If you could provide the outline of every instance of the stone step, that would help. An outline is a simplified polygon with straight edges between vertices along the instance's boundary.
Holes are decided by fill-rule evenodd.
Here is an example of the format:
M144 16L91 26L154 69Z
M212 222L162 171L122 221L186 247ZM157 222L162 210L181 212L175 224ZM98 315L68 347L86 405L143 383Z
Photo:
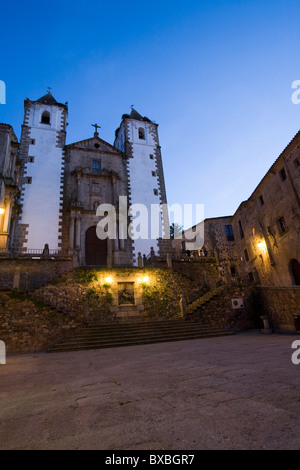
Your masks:
M88 328L77 330L72 333L72 337L95 336L105 336L131 334L147 334L151 332L156 332L160 333L174 331L174 332L179 331L189 331L191 330L196 331L200 330L202 331L214 329L214 327L208 326L204 326L200 324L195 322L191 322L186 324L173 326L172 327L168 326L160 327L162 326L134 327L135 328L129 327L119 328L101 329L101 327L97 328Z
M127 346L131 346L147 344L153 344L157 343L170 342L200 339L206 339L214 337L234 335L234 332L228 332L224 330L217 332L209 334L209 333L194 335L190 335L174 337L174 336L167 337L143 338L145 339L137 338L134 340L119 341L97 342L91 343L59 344L52 348L49 348L47 352L51 353L54 352L62 352L82 350L115 348Z
M207 338L235 334L224 329L212 327L208 325L202 325L198 323L186 322L182 320L147 322L147 325L143 322L134 325L126 324L121 325L117 324L113 325L100 325L83 328L70 334L66 338L62 339L49 348L48 352L74 351L78 350L108 348L146 344Z
M144 331L140 332L128 332L105 334L86 334L74 335L70 336L70 340L78 342L80 341L107 340L113 340L126 339L138 337L142 338L147 337L153 336L153 337L173 335L198 334L213 333L221 330L217 328L205 329L198 328L193 330L189 329L176 330L160 331L151 330L147 332ZM68 337L64 340L67 341Z

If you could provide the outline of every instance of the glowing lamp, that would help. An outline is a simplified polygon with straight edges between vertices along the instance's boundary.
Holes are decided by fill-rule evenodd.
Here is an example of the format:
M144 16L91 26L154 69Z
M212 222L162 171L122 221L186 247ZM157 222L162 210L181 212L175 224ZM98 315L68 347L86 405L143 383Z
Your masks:
M264 241L259 241L257 245L260 250L264 250L266 249L266 245Z
M143 283L148 283L149 281L149 276L144 276L142 280Z
M5 210L3 207L0 207L0 215L4 214Z
M113 281L112 277L109 276L105 278L105 282L108 284L111 284Z

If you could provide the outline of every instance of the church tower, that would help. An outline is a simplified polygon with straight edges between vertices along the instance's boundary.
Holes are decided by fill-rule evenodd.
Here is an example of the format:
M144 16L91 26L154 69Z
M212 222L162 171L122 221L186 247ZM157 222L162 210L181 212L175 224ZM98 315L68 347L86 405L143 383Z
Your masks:
M141 226L141 238L133 240L133 246L135 262L139 252L143 255L149 256L152 247L156 255L164 256L171 251L170 240L166 239L169 234L169 218L166 210L162 213L160 209L162 204L167 204L166 194L161 153L158 135L158 125L146 117L141 116L135 109L132 109L131 114L123 114L120 127L116 131L116 136L114 145L128 156L128 204L132 206L138 204L142 204L147 208L148 218L146 222L147 236Z
M19 232L16 237L18 241L18 250L42 250L47 243L50 250L60 250L61 245L62 187L62 175L64 159L64 151L66 132L67 106L57 102L49 91L46 95L36 101L26 99L24 103L25 112L20 145L20 156L23 166L21 202L22 206L18 228Z

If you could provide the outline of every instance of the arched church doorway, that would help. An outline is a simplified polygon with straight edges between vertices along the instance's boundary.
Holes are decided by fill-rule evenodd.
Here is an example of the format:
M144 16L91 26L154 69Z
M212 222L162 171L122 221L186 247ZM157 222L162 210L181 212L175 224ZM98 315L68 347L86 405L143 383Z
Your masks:
M97 237L96 230L96 226L92 226L86 231L85 240L85 259L86 265L91 266L107 266L107 240L102 240Z
M292 259L290 263L290 267L292 278L293 284L295 285L299 285L300 287L300 264L297 259Z

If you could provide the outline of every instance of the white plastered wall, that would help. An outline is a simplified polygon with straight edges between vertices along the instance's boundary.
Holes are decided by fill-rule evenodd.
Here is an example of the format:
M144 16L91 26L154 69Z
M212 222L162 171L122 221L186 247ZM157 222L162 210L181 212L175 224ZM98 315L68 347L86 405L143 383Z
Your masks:
M138 204L142 204L146 206L148 211L148 239L140 239L134 240L133 247L135 258L137 258L138 253L149 255L152 246L157 254L158 250L158 242L156 238L151 238L151 205L159 206L161 202L155 158L156 143L151 134L151 124L143 121L135 121L131 120L129 123L129 139L132 144L132 154L133 158L129 158L128 167L129 171L130 191L131 205ZM139 139L139 135L138 131L140 127L144 129L145 133L145 139ZM160 237L161 235L161 217L155 219L159 225L158 231ZM154 190L158 191L157 195L154 194ZM149 157L153 154L153 160ZM151 174L155 171L155 177ZM155 227L152 222L152 229Z
M27 161L25 177L32 177L32 184L25 184L22 218L21 223L28 224L27 242L23 246L29 250L36 249L42 249L47 242L49 249L57 250L59 247L59 231L60 199L62 168L63 149L56 146L57 144L57 132L61 130L62 113L62 109L54 106L49 106L36 104L31 107L28 124L30 127L30 139L35 139L35 144L29 146L28 156L34 158L33 163ZM45 110L50 111L50 125L40 123L41 113Z

